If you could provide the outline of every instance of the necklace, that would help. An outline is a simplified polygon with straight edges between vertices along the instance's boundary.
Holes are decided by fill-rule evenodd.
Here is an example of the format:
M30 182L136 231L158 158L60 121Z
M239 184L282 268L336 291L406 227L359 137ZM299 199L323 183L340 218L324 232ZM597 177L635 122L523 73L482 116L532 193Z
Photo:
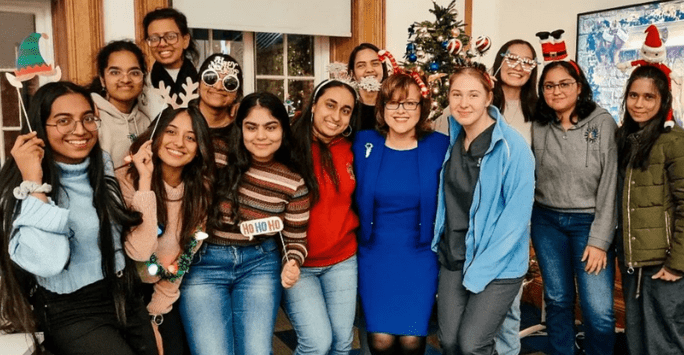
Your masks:
M195 232L191 241L187 245L184 252L171 264L169 265L168 269L163 267L154 253L151 256L149 260L145 262L145 265L149 274L153 276L158 276L163 279L174 282L188 272L193 257L196 251L195 248L201 240L205 239L209 236L198 227Z
M506 122L510 124L512 120L507 117L516 117L520 114L521 110L521 108L520 101L516 100L507 100L505 106L505 111L504 109L505 114L503 115Z

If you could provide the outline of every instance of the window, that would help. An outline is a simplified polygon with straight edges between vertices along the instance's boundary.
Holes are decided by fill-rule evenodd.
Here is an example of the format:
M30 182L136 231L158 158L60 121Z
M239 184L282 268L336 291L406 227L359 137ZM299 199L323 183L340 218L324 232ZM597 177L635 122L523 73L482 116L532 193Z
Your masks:
M256 87L258 91L268 91L274 93L285 102L289 114L293 115L295 110L301 110L304 102L313 91L315 77L314 72L314 40L313 36L295 35L285 35L274 33L256 33Z
M16 88L10 85L5 76L7 72L13 73L16 68L16 52L23 39L32 32L47 33L48 37L52 38L52 23L50 1L46 0L32 2L18 1L4 1L0 2L0 31L3 35L3 41L0 41L0 166L4 163L5 159L10 155L10 151L22 127L26 123L22 113ZM35 92L39 86L46 82L45 77L37 77L23 83L22 96L25 103L29 93ZM54 64L52 41L40 40L39 45L41 54L46 63Z
M228 54L235 58L243 68L245 94L257 91L267 91L274 94L284 101L290 115L294 115L295 111L302 110L306 99L313 91L314 83L324 77L324 70L329 61L329 51L328 38L324 37L304 35L292 35L276 33L258 33L221 30L191 29L192 36L198 44L201 61L213 53L221 53Z

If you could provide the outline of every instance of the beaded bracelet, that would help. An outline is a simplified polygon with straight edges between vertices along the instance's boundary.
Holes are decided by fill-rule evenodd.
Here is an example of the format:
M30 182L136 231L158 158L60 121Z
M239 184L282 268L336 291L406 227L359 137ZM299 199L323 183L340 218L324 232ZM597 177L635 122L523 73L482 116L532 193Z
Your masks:
M52 191L52 186L44 182L42 185L32 181L25 180L17 187L13 191L13 196L19 200L23 200L27 198L30 194L35 193L48 193Z

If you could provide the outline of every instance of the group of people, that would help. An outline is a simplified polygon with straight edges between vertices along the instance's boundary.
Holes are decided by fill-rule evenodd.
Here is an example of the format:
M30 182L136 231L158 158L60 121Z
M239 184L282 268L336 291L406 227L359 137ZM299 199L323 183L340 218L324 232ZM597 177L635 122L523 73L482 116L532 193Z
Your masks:
M357 298L362 306L368 345L372 354L424 354L433 308L437 306L438 333L444 354L518 353L522 281L528 267L530 236L542 271L549 338L555 354L574 354L574 299L578 289L586 336L585 349L588 354L611 354L614 341L613 284L616 251L622 269L627 313L627 336L631 354L684 352L684 329L681 325L684 209L684 130L663 126L672 103L667 77L656 67L635 68L626 86L622 127L594 101L583 71L572 60L545 64L537 85L537 58L533 46L522 40L509 41L498 52L490 75L481 63L459 68L449 78L448 135L432 131L430 92L421 91L421 78L401 69L390 73L380 60L377 47L365 42L351 52L347 70L356 83L371 77L381 83L379 91L357 89L353 82L331 78L316 85L302 114L292 123L280 98L264 91L243 95L243 71L232 56L212 53L195 71L196 50L184 15L172 9L157 9L144 18L145 39L156 62L148 73L142 51L130 41L115 41L102 48L96 59L98 75L88 89L66 82L47 83L32 96L27 118L35 131L22 131L0 173L1 232L0 315L3 330L45 334L45 348L55 354L270 354L277 310L282 305L297 335L296 354L346 354L351 351ZM243 222L275 217L282 223L282 231L262 234L244 233ZM163 109L154 87L163 89L176 106ZM187 78L198 84L198 98L191 100Z

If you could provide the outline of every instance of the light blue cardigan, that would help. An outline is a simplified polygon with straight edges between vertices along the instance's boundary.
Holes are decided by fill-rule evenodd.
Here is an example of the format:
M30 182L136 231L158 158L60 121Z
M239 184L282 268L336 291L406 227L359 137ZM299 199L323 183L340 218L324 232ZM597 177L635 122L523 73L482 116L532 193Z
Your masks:
M496 107L490 106L487 113L496 120L490 145L481 162L480 172L473 196L473 201L470 209L469 228L465 238L466 249L463 284L465 288L474 293L480 293L494 279L516 278L524 275L527 271L529 258L529 225L534 197L534 159L528 144L520 134L507 124ZM445 157L440 175L437 212L431 250L436 252L445 227L444 168L450 157L452 148L462 128L450 115L449 120L450 144Z
M93 191L88 179L87 172L90 158L86 158L84 162L77 164L67 164L57 163L60 169L62 188L60 192L60 204L56 206L51 199L48 204L32 196L21 202L20 212L13 221L13 235L9 243L9 257L22 268L35 275L39 285L55 293L64 294L71 293L83 287L103 279L101 264L102 259L99 247L99 219L93 204ZM116 271L123 271L125 264L124 254L120 238L120 226L112 225L113 242L115 251ZM105 173L109 175L114 174L110 156L104 153Z

